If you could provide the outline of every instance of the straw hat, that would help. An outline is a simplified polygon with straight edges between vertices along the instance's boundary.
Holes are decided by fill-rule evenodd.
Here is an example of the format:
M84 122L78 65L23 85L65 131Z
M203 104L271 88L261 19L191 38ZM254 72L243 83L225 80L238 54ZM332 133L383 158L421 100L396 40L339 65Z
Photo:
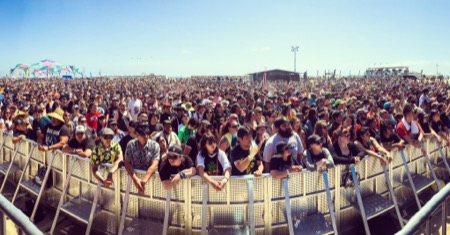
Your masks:
M49 114L48 113L48 117L54 118L64 123L65 122L63 118L64 111L62 109L58 108L56 109L55 110L55 111Z
M194 111L196 110L192 107L192 103L191 102L187 102L183 104L182 103L182 108L184 105L185 110L188 111Z

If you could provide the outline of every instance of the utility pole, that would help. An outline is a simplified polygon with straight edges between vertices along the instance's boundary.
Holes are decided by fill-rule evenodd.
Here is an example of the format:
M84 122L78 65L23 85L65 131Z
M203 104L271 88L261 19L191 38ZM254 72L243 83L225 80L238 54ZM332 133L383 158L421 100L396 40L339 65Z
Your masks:
M298 52L299 46L293 46L292 45L291 50L294 54L294 72L296 72L296 53Z

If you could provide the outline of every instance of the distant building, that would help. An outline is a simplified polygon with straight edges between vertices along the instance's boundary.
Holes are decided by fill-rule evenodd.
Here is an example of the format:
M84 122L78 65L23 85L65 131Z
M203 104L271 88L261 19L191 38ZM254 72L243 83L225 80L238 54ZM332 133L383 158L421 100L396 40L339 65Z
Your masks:
M249 77L251 81L257 82L261 82L262 81L264 77L264 73L266 73L266 77L267 81L299 81L300 78L299 73L295 72L277 69L273 70L270 70L264 71L248 74Z

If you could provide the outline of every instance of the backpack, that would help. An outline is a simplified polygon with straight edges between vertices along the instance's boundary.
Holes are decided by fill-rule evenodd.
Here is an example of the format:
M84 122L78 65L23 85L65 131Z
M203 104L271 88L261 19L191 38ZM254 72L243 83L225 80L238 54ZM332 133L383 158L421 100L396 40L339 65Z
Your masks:
M39 167L39 168L36 175L33 180L37 185L42 185L43 180L44 180L47 169L48 169L47 166L41 166L43 167ZM53 186L53 178L51 172L50 173L46 183L46 188L49 188Z

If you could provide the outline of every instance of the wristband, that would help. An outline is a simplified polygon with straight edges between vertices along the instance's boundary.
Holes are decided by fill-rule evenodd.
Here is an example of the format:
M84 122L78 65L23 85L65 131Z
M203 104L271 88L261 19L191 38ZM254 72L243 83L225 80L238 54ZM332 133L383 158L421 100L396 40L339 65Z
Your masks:
M187 178L186 177L186 173L182 171L180 172L179 173L180 177L183 179Z

